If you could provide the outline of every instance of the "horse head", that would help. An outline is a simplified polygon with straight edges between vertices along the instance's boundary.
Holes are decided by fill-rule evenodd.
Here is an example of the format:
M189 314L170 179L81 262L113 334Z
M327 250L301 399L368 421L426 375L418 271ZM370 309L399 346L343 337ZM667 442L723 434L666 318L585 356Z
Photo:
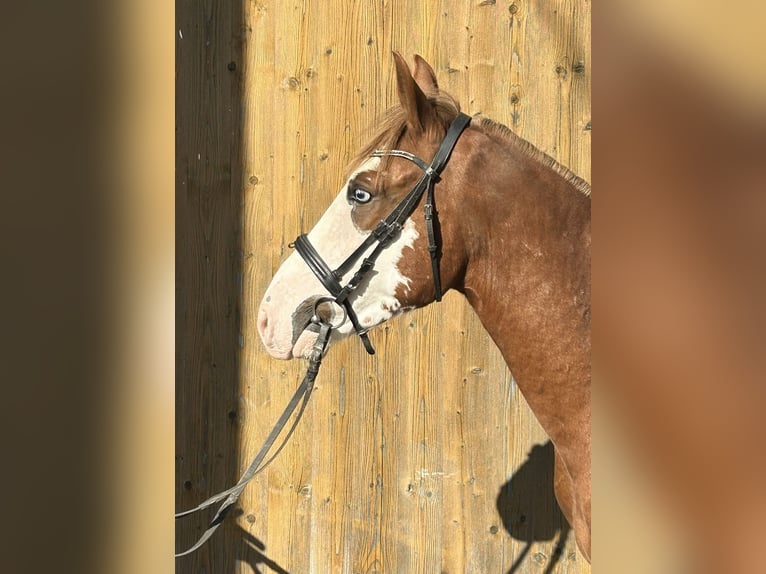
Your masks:
M343 338L356 332L361 334L406 310L424 306L438 298L441 291L457 286L466 263L464 242L459 240L460 210L456 195L467 180L463 157L470 148L464 137L449 151L450 159L424 186L430 185L436 201L429 230L423 211L429 212L427 192L412 196L415 187L426 177L429 166L459 112L458 103L439 89L433 69L417 55L413 73L401 55L394 53L399 105L389 110L378 133L351 164L349 176L335 199L311 231L300 241L301 253L293 252L278 269L261 302L257 324L260 335L269 353L276 358L286 359L307 356L317 335L311 321L315 313L335 325L333 339ZM373 256L374 264L347 294L346 309L329 301L327 281L339 287L349 283L358 269L344 264L355 252L360 262ZM387 229L382 223L409 201L407 216ZM326 275L334 274L323 282L321 272L306 263L312 259L319 259ZM369 242L374 234L388 234L381 244ZM433 265L429 245L436 250ZM435 292L434 281L442 284Z

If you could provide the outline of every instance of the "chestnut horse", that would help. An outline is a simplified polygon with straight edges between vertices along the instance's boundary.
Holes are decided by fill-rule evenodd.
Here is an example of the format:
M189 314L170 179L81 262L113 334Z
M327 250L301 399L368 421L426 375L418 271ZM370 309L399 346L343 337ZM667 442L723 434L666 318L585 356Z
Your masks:
M454 99L439 89L433 69L417 55L413 74L400 54L394 54L400 106L390 109L378 133L353 162L350 178L315 227L295 243L298 248L279 268L265 294L259 310L258 331L269 353L276 358L308 357L317 334L310 321L315 312L336 323L333 338L361 333L407 310L427 305L439 297L443 287L463 293L502 353L519 388L555 447L554 489L563 513L574 529L579 548L590 561L591 405L590 324L590 185L503 126L485 118L465 117ZM382 223L428 177L429 193L421 193L381 249L365 241L378 233ZM354 270L344 263L353 252L373 260L374 271L359 277L354 288L342 293L327 286L352 281ZM442 152L457 117L466 120L437 174L429 160ZM425 205L426 221L408 215ZM347 305L342 314L328 299ZM428 249L438 243L433 262ZM432 197L437 210L428 207Z

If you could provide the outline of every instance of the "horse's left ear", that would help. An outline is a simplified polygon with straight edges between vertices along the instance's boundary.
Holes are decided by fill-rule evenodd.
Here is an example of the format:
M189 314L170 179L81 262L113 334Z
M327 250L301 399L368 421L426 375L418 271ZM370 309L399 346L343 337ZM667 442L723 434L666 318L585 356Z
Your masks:
M406 62L399 52L393 52L396 70L398 95L407 120L408 127L416 134L421 134L428 131L438 120L433 106L412 75Z

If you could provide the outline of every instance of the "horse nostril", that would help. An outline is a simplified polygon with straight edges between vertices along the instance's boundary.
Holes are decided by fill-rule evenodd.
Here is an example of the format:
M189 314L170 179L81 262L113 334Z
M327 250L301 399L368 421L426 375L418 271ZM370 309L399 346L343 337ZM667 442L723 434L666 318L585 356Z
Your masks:
M268 314L262 307L259 310L257 321L257 329L261 337L264 342L268 342L271 338L271 334L268 330L269 326Z

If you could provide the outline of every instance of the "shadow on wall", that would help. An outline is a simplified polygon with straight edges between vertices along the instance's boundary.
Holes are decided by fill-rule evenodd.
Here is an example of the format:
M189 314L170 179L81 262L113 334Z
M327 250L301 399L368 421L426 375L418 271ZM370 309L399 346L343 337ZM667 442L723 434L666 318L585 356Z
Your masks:
M243 544L238 554L238 561L247 563L255 574L265 574L268 572L273 572L277 574L291 574L273 560L268 557L265 553L266 548L264 543L249 532L237 524L233 519L232 523L242 537ZM241 508L236 508L232 518L240 517L243 513ZM232 540L237 539L233 535Z
M243 218L243 135L241 130L243 93L244 0L176 1L176 32L175 119L176 130L175 179L176 287L175 291L176 437L175 510L191 509L214 493L235 484L239 476L241 426L238 422L240 387L241 280L243 265L241 230ZM227 538L219 531L200 551L176 561L177 574L207 570L217 573L234 572L237 566ZM211 513L176 521L176 552L186 550L195 543Z
M553 444L549 441L543 445L535 445L531 450L527 459L501 489L496 501L496 505L506 530L514 539L527 544L508 572L512 574L518 570L535 542L547 542L553 540L558 532L559 537L544 574L551 574L561 558L571 528L561 512L555 497L553 483L554 453ZM534 554L534 560L542 562L547 558L543 555Z

